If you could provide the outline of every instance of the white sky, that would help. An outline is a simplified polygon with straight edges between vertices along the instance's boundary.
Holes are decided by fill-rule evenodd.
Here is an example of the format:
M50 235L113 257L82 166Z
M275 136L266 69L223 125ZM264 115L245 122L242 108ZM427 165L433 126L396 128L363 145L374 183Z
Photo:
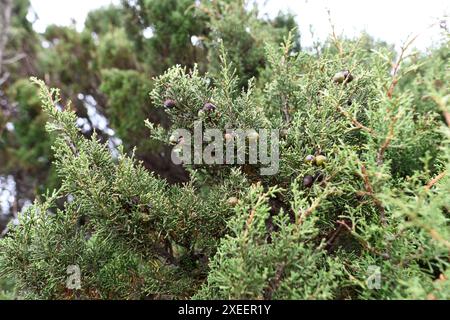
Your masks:
M260 5L261 13L272 16L277 14L279 10L289 10L296 15L302 35L302 46L309 46L313 43L309 30L312 25L315 35L315 39L322 40L331 32L327 11L330 8L332 20L335 25L337 33L342 33L349 36L355 35L364 30L376 38L399 45L411 34L422 33L414 44L420 49L424 49L442 38L438 24L431 28L429 26L445 17L449 26L448 19L450 1L443 0L336 0L254 0ZM43 31L48 24L54 23L64 25L71 25L71 19L77 20L77 29L82 28L87 13L91 10L112 3L119 3L119 0L31 0L32 5L39 18L34 25L37 31Z

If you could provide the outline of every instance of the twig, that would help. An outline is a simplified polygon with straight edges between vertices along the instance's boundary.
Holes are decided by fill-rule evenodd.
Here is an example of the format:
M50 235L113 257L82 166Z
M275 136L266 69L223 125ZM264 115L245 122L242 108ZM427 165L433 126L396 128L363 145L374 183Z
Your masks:
M394 116L389 126L389 131L384 142L377 153L377 165L379 166L383 163L385 151L389 146L391 142L394 137L394 131L395 125L399 117L395 116Z
M372 198L374 203L380 211L380 215L381 221L384 226L386 225L385 210L383 205L381 201L375 196L373 188L370 182L367 170L364 164L361 164L361 172L367 194L368 195Z
M405 43L401 48L400 55L393 67L392 76L392 81L387 92L387 96L391 99L393 95L393 92L399 80L399 78L397 77L400 66L404 59L404 55L407 50L417 38L419 35L418 33L417 35L413 37L409 40L407 39Z
M335 26L331 18L331 12L329 9L327 10L328 18L332 31L332 36L333 42L337 49L339 53L339 56L342 57L343 55L343 49L342 45L337 36L335 30Z
M247 238L248 232L251 225L254 219L254 218L256 211L253 209L252 209L248 218L246 222L246 227L244 231L244 238Z
M352 227L348 226L348 224L343 220L337 220L336 222L340 225L344 227L351 233L355 232L354 231Z
M3 72L3 60L4 54L8 40L8 36L10 31L11 16L12 10L13 5L12 0L5 0L0 3L1 7L0 14L0 76Z
M331 249L336 238L340 232L341 232L343 227L341 223L340 225L338 222L338 227L334 231L329 239L327 240L326 245L329 248L327 249Z
M264 290L264 299L269 300L273 299L272 298L273 293L278 289L279 285L280 285L284 275L285 266L286 266L285 262L282 262L279 266L278 264L275 274L274 278L270 280L268 287Z
M3 60L3 64L5 65L8 64L12 64L17 62L23 59L28 56L24 53L19 53L13 57L6 59Z
M355 232L354 228L347 225L347 223L343 220L338 220L337 223L341 225L347 229L356 239L364 248L370 252L380 256L384 259L390 259L390 254L381 252L375 248L372 247L368 241Z
M361 129L368 132L372 134L374 134L374 132L372 129L365 126L353 117L338 104L337 103L337 108L339 112L352 122L358 129Z
M301 225L302 224L304 219L308 217L309 215L313 213L313 211L317 208L319 204L321 199L319 197L317 198L316 198L309 208L299 214L298 217L296 224L299 225Z
M8 72L6 72L1 76L0 81L0 86L4 85L2 84L5 83L7 81L10 75L10 73Z
M283 102L283 107L282 109L284 116L286 124L287 125L291 124L290 123L290 116L289 111L288 100L283 94L282 98Z
M400 66L403 61L405 57L405 53L407 50L417 38L419 35L418 33L417 35L408 40L408 38L405 43L401 48L399 57L393 67L392 76L392 81L387 92L388 99L392 99L393 93L395 88L398 83L399 79L398 74ZM395 116L390 119L392 120L389 126L389 131L387 136L384 142L381 146L377 154L377 165L381 165L383 162L385 152L394 137L394 133L395 125L399 117ZM387 109L387 112L390 113L390 109Z
M450 113L448 110L448 109L442 99L439 98L435 96L433 96L429 97L435 102L442 111L444 118L448 127L450 127Z
M289 125L291 120L290 118L289 109L289 100L287 96L283 93L282 92L282 97L281 97L283 105L282 104L282 109L284 116L286 124L287 125ZM282 63L282 65L285 69L286 74L289 74L289 66L288 62L289 48L289 43L291 42L286 42L285 48L284 49L284 53Z

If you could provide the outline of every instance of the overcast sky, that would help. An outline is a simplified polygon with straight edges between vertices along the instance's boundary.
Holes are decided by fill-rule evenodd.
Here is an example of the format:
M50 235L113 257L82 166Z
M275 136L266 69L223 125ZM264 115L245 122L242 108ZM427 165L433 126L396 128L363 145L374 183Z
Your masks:
M411 34L422 33L416 42L416 46L422 50L442 38L438 24L433 27L428 27L434 23L445 18L448 23L449 6L450 0L371 0L256 0L261 9L261 14L275 15L281 10L289 10L296 15L302 35L302 46L309 46L313 43L309 30L312 25L315 35L315 39L323 40L330 33L330 26L327 12L330 8L332 20L336 27L336 32L351 36L364 30L375 37L399 45ZM77 23L77 28L81 29L86 15L91 10L112 3L119 3L119 0L31 0L32 5L39 18L35 25L36 30L43 31L48 24L54 23L64 25L70 24L73 18Z

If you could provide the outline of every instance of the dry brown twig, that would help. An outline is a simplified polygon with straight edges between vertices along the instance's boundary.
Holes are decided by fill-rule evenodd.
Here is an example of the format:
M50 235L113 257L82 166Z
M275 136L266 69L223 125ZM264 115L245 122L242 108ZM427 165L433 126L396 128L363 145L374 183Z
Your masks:
M320 202L321 198L319 197L315 199L309 208L304 211L299 213L299 215L297 215L297 219L296 223L297 225L301 225L303 223L304 219L308 217L318 206Z
M356 232L353 225L351 227L344 221L346 220L337 220L336 222L344 227L350 234L354 236L359 243L368 251L372 253L380 256L384 259L389 259L390 257L389 253L379 251L379 250L371 246L370 243L358 234Z
M443 172L436 176L436 177L429 181L425 187L425 190L430 190L432 186L433 186L441 179L446 175L446 171L443 171Z
M418 37L421 34L418 34L413 37L407 39L404 44L401 48L399 57L393 65L392 74L392 80L388 90L387 91L387 95L389 99L392 99L394 90L400 78L398 75L401 65L405 58L405 53ZM393 115L395 116L390 117L390 122L389 126L388 133L377 154L377 165L381 165L383 163L384 157L385 152L394 138L395 125L398 119L398 115ZM388 108L387 110L388 114L392 111Z
M250 214L246 222L246 224L244 232L244 238L247 238L250 227L254 219L255 213L256 213L255 209L252 209L250 212Z
M392 86L392 91L388 90L388 93L391 92L391 97L394 89L399 80L397 77L398 72L400 68L401 63L408 57L411 55L405 56L406 52L414 42L422 33L431 28L435 26L436 26L436 22L430 25L414 36L408 36L408 37L405 41L401 49L399 57L395 63L393 65L393 79L391 85L389 88L390 90Z
M364 164L361 164L361 175L363 179L365 188L366 190L366 194L370 196L380 212L380 216L382 224L386 225L385 209L381 201L375 196L373 188L368 175L367 170Z
M401 48L399 57L395 63L393 64L392 77L392 81L387 92L387 96L391 99L393 94L393 92L399 80L398 73L401 65L405 58L405 54L406 52L413 43L418 37L421 34L418 34L411 38L408 37L404 44Z
M330 9L327 10L328 18L331 28L332 32L331 35L333 42L337 49L340 57L343 57L343 49L342 44L339 40L336 34L335 30L335 26L331 18L331 13Z
M282 111L284 115L286 125L289 125L291 120L289 110L289 101L288 97L284 94L283 93L281 97L282 101ZM282 66L285 67L286 74L289 74L289 66L288 61L289 51L289 47L286 45L284 52L282 63Z
M450 241L449 241L442 236L436 229L432 228L412 217L413 223L422 228L428 232L431 238L440 243L446 247L450 250Z
M352 116L346 111L338 104L336 106L338 111L344 116L352 122L357 128L365 131L371 134L374 134L374 132L372 129L365 126Z
M398 117L397 116L393 116L390 123L389 128L388 134L385 139L378 152L377 153L377 165L381 165L383 163L384 157L385 152L394 138L394 135L395 125L398 119Z
M343 225L339 223L338 222L338 226L331 235L327 241L326 244L327 247L330 248L332 247L335 240L341 231L343 227Z
M284 275L284 271L286 266L286 264L284 261L277 266L276 271L274 276L269 282L269 286L265 289L264 294L264 299L269 300L273 299L272 298L273 293L277 290L283 279Z
M4 59L6 47L8 41L10 30L11 19L13 4L12 0L4 0L0 2L0 60L0 76L2 76L4 70L3 69Z

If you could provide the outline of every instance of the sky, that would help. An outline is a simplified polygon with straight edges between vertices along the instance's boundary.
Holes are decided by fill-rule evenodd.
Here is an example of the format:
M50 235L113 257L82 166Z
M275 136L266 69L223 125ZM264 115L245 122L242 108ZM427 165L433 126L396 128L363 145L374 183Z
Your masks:
M316 41L325 39L331 31L328 12L328 8L331 13L331 20L335 26L336 33L348 36L358 35L361 31L366 31L374 37L399 46L404 42L409 35L421 34L415 43L416 48L423 50L442 39L439 23L440 20L446 20L448 25L449 5L450 1L446 0L346 0L252 0L259 5L261 15L275 16L280 10L293 12L296 16L302 35L302 46L311 46ZM31 0L32 6L37 15L38 19L34 24L36 30L42 32L48 24L70 25L74 19L78 29L82 29L85 18L88 12L93 9L113 3L120 3L120 0ZM314 38L310 32L311 26L314 32ZM434 22L435 26L430 27Z

